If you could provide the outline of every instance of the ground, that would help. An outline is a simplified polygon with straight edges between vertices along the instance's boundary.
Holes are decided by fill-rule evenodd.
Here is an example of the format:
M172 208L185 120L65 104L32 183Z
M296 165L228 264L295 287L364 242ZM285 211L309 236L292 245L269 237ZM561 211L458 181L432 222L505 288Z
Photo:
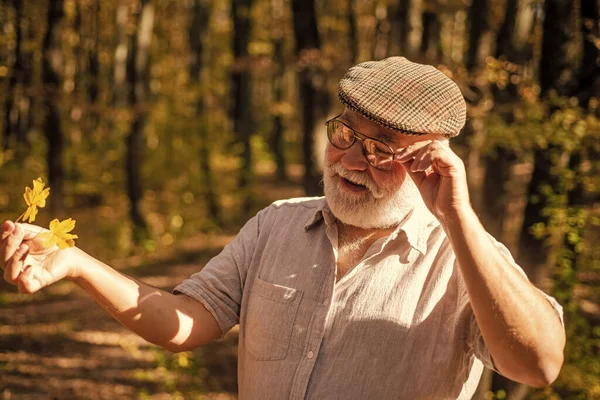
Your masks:
M223 341L192 352L174 355L148 343L129 332L107 314L88 296L71 282L61 282L34 296L19 295L5 283L2 287L2 299L0 306L0 399L124 399L141 398L162 399L182 397L189 398L227 399L236 398L236 353L237 331L232 331ZM213 235L207 244L206 238L190 238L187 243L197 242L206 244L196 251L184 250L174 259L166 258L147 263L122 268L123 272L135 276L152 285L168 290L193 273L231 237L226 235Z

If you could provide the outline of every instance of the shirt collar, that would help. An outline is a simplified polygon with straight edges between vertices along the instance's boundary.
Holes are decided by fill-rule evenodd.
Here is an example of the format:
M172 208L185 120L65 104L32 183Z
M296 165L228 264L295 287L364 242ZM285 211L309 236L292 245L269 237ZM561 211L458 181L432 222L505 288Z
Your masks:
M336 222L330 210L324 197L322 197L320 202L315 212L307 222L304 227L306 232L312 228L325 219L328 226L332 223Z
M440 225L435 217L431 214L420 198L413 209L391 234L389 239L394 240L402 232L404 232L410 245L421 253L425 254L427 247L428 236L432 227L436 227ZM304 226L305 231L308 231L321 222L325 221L326 225L330 226L335 223L336 219L328 206L325 198L323 197L319 205L314 213Z

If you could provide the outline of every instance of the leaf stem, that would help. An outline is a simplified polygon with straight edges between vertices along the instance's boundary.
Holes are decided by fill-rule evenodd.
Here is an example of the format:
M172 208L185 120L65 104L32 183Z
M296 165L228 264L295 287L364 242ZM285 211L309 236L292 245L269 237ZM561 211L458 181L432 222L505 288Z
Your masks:
M14 222L15 223L16 223L24 216L27 211L27 210L21 214Z

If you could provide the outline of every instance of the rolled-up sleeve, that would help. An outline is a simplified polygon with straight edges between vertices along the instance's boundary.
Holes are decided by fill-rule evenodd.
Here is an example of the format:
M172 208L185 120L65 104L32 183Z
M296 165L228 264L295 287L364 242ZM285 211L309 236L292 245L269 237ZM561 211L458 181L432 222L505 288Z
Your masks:
M466 316L463 319L467 325L465 330L467 346L472 353L476 357L487 367L499 373L496 367L485 343L480 329L467 296L465 296L466 303L464 308ZM527 277L525 273L520 266L516 263L509 250L501 243L490 236L497 248L505 257L513 267L519 271L523 276ZM560 304L552 297L548 295L538 288L536 288L546 299L555 311L564 329L564 325L563 310Z
M202 303L213 316L222 330L223 335L239 323L240 310L244 285L250 261L254 253L258 236L260 212L250 220L246 224L231 243L226 246L221 253L209 261L205 267L199 272L194 274L184 281L174 289L173 293L186 295Z

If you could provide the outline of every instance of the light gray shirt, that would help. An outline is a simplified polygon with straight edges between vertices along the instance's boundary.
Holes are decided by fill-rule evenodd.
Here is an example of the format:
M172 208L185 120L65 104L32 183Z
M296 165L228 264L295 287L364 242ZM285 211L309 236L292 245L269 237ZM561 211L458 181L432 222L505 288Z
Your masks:
M453 250L443 229L421 202L415 208L390 236L374 242L357 266L336 283L337 226L324 198L301 198L276 202L261 211L245 225L235 239L200 271L175 288L175 292L185 294L203 303L213 315L224 333L239 323L239 357L238 366L239 398L244 399L470 399L478 384L484 365L494 368L475 319ZM522 272L504 246L494 241L499 249L514 266ZM561 317L562 309L553 298L546 296Z

